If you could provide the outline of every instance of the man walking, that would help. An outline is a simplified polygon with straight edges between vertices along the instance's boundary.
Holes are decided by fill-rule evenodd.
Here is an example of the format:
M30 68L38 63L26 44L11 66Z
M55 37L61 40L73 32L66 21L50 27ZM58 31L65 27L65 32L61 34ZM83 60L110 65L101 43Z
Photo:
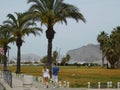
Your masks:
M58 87L58 79L59 67L55 64L57 63L54 63L52 75L52 78L54 85L53 89L54 88Z

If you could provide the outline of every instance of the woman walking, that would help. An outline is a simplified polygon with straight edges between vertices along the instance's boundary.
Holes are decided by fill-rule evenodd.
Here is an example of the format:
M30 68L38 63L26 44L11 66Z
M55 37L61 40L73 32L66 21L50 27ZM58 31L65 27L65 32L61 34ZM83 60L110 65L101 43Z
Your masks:
M43 72L43 76L44 80L45 88L48 88L48 84L49 74L49 69L45 66L44 65Z

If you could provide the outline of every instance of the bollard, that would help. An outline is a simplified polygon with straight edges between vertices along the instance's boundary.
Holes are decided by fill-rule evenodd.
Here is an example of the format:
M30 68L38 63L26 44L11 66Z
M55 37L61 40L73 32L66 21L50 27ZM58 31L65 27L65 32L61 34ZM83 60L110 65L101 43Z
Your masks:
M109 84L110 86L108 87L112 88L112 81L110 81Z
M107 84L107 88L110 88L110 82L108 80Z
M88 82L88 88L90 88L90 82Z
M42 83L43 83L43 77L38 77L38 81Z
M119 90L120 86L120 82L117 82L117 87Z
M26 89L30 89L32 87L33 83L33 76L29 75L24 75L23 80L23 87L28 88Z
M98 87L100 90L101 86L101 82L98 82Z
M53 82L52 78L51 80L50 78L50 84L54 83Z
M62 86L62 84L60 80L59 82L59 88L63 87Z
M38 77L38 82L40 82L40 77Z
M64 81L64 87L66 87L66 81Z
M69 88L69 82L67 82L67 88Z

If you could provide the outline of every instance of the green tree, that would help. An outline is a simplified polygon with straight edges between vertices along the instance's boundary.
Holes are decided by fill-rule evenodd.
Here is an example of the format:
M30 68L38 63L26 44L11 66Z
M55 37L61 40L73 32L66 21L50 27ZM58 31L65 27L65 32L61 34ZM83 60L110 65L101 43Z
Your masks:
M68 53L66 56L66 62L69 62L70 58L70 55Z
M61 64L65 66L69 61L70 59L70 55L68 53L66 56L62 58Z
M112 37L115 43L115 48L114 48L118 58L117 67L120 68L120 26L118 26L115 28L114 29L111 34L111 39Z
M57 51L54 51L53 54L52 62L55 63L57 63L58 53Z
M109 37L109 39L108 39L105 49L106 47L106 54L107 52L106 57L107 59L110 64L111 68L115 68L115 64L118 60L118 58L117 54L115 50L115 40L114 42L113 38Z
M47 63L47 56L45 56L39 61L45 64Z
M65 66L66 62L66 57L63 57L61 63L61 65Z
M50 76L52 73L52 41L54 38L55 31L54 29L54 25L59 22L67 24L67 19L70 18L71 18L77 21L78 22L79 20L83 20L81 21L85 22L85 19L81 13L80 13L78 8L73 5L68 4L63 2L63 0L28 0L28 3L32 3L30 8L29 11L30 12L34 12L31 14L32 16L35 20L39 20L41 22L41 26L43 23L47 28L46 33L46 37L48 40L48 47L47 54L48 64L50 71Z
M102 66L104 66L104 59L106 55L105 48L106 42L108 38L108 34L106 32L102 31L97 37L97 40L100 44L100 49L102 52Z
M23 43L23 38L25 35L29 36L29 34L32 34L36 36L36 35L40 35L39 31L42 31L42 29L37 27L36 26L35 22L31 21L29 17L28 18L27 13L14 13L17 15L15 16L12 14L8 14L7 17L10 18L3 23L10 24L8 25L12 27L10 29L16 39L16 45L18 50L17 53L17 64L16 73L20 73L21 69L21 63L20 65L21 59L21 47Z
M3 56L4 60L3 58L4 62L4 70L8 69L7 68L7 55L6 54L9 48L10 48L9 45L11 43L15 41L15 39L11 32L10 32L8 27L10 26L7 25L1 25L0 30L0 46L1 44L4 50L4 55Z

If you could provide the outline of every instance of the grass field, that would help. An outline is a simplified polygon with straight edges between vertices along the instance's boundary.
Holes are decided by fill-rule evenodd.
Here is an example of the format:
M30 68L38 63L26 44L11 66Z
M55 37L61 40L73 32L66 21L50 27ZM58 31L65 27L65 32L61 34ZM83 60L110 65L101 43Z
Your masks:
M90 84L94 87L97 87L97 83L100 81L103 85L103 87L107 87L105 86L107 81L112 81L115 88L117 84L116 84L119 80L120 82L120 69L109 69L98 67L93 67L87 68L89 67L84 67L68 66L60 66L59 79L59 80L63 81L67 80L66 81L70 82L70 87L87 87L87 83L90 82L92 83ZM36 76L42 76L42 66L22 66L21 68L21 72L25 74L28 74ZM15 71L16 66L15 68L15 66L12 66L8 68L13 71L14 73Z

